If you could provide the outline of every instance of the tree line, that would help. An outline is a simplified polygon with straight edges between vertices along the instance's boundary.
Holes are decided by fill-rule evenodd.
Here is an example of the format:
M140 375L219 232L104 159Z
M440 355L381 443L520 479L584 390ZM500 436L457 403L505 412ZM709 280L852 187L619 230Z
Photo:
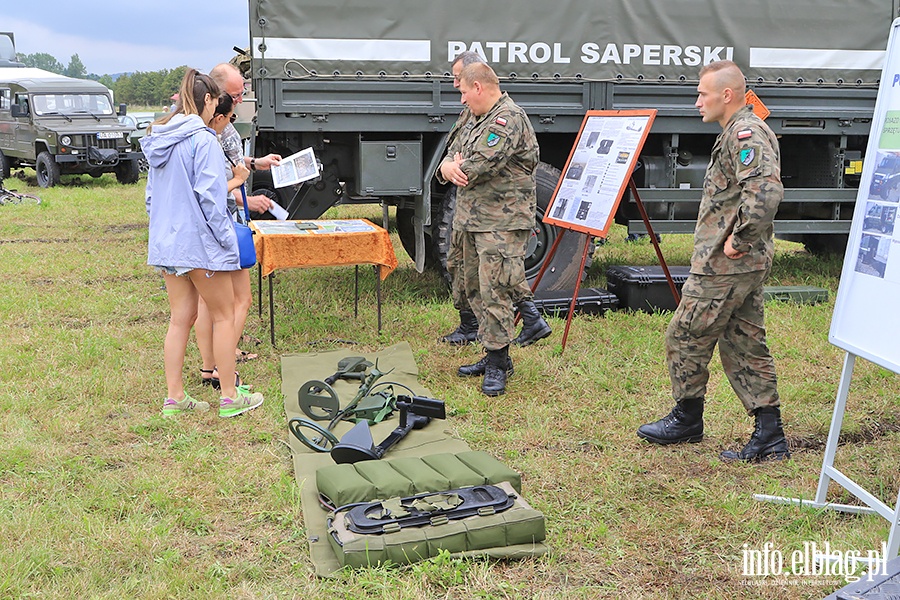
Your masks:
M29 67L38 68L65 76L98 81L113 91L115 102L148 106L166 106L171 104L171 96L178 91L187 66L181 66L174 69L165 69L157 71L128 73L115 76L107 74L101 75L89 73L77 54L72 55L68 64L64 65L52 55L45 53L17 54L18 61Z

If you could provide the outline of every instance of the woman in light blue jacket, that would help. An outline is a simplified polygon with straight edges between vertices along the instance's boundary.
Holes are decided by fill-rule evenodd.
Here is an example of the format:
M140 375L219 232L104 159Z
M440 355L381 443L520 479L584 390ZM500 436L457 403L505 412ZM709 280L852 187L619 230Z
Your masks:
M220 93L217 85L206 75L189 68L183 79L176 109L152 124L140 145L150 165L146 191L146 201L149 218L148 262L163 274L170 303L170 322L164 345L164 359L168 395L163 404L163 414L169 416L187 412L208 410L209 404L192 398L185 392L182 373L189 333L197 315L198 297L202 297L209 308L214 324L213 347L216 363L222 373L234 372L234 289L232 277L241 271L237 243L232 220L226 208L227 184L223 167L224 155L215 134L207 125L214 115ZM251 410L263 402L262 394L250 392L247 386L236 387L232 378L222 378L219 416L230 417Z

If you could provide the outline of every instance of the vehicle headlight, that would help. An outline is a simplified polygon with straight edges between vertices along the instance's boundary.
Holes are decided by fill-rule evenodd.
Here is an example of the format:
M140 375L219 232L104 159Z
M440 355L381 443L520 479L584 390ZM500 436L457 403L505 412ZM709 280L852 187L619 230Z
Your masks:
M67 135L65 135L60 137L60 143L67 146L72 144L71 143L71 137Z

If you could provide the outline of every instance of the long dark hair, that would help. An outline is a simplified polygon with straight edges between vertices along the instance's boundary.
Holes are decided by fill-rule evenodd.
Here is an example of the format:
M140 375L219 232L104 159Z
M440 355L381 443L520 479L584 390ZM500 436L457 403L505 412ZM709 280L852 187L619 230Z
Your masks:
M232 110L234 106L234 100L227 92L221 92L218 98L218 103L214 113L214 115L228 115Z

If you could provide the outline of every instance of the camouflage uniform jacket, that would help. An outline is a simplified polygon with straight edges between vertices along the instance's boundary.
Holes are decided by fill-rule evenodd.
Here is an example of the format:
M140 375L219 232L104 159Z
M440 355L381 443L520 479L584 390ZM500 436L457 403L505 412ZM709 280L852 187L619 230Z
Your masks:
M769 127L752 112L752 106L746 105L734 114L716 140L707 169L694 237L694 250L691 262L691 273L702 275L729 275L770 269L774 252L773 239L773 220L784 194L780 176L780 151L777 139ZM747 253L738 259L729 259L724 253L724 242L732 232L734 249Z
M458 151L464 159L462 169L468 178L468 185L458 188L453 228L461 231L480 232L503 231L529 229L533 226L536 203L535 169L538 161L539 149L534 131L525 112L504 93L495 105L483 116L466 120L451 133L451 141L444 161L451 160ZM464 110L460 120L466 115Z

